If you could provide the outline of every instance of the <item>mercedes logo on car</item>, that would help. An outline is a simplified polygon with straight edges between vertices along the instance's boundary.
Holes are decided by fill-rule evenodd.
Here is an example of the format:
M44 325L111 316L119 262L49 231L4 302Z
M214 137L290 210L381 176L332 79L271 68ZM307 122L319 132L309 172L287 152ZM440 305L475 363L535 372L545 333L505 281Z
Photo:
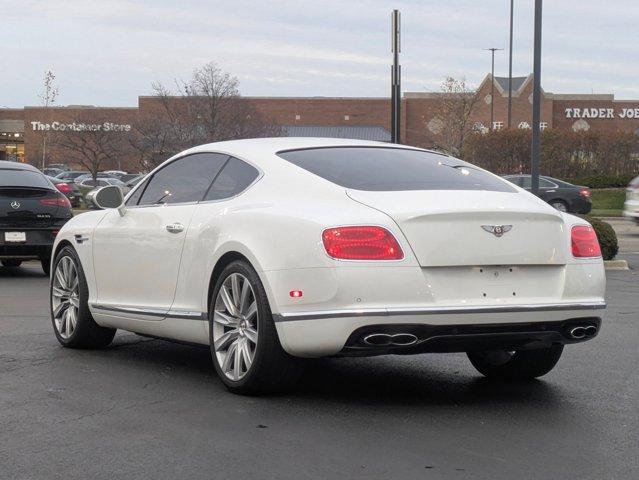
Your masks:
M491 233L497 237L500 237L512 229L512 225L481 225L482 229L490 233Z
M17 201L12 201L10 205L13 209L19 209L21 204Z

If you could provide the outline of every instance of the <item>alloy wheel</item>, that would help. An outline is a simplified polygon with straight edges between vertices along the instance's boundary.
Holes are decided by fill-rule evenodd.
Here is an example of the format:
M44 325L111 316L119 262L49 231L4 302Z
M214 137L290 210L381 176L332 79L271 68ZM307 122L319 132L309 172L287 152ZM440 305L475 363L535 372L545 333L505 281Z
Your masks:
M79 303L79 278L77 268L72 258L68 256L63 256L57 264L53 278L52 293L52 309L55 327L59 335L64 339L69 339L75 330L78 321Z
M565 204L562 202L555 202L550 205L561 212L567 212L567 208Z
M255 294L250 282L244 275L237 273L232 273L223 282L216 296L212 322L214 350L221 369L226 377L234 381L240 380L248 373L254 360L258 338L258 323L259 317Z

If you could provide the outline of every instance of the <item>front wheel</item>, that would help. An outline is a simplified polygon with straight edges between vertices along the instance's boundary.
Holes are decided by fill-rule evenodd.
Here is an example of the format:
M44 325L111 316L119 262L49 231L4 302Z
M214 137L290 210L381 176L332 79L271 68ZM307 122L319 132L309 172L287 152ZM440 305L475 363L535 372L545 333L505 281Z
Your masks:
M88 308L88 288L80 260L72 247L68 246L62 249L55 259L53 266L54 273L50 282L50 305L51 317L55 334L60 344L69 348L101 348L110 344L117 330L99 326L94 320Z
M302 360L288 355L281 347L264 288L255 270L246 261L234 261L226 267L217 280L210 303L209 318L211 352L214 364L219 377L230 391L241 394L257 394L284 390L294 385L302 373L303 365Z
M482 374L487 377L505 380L525 380L543 376L552 370L559 360L563 350L563 345L540 349L516 351L490 350L491 351L468 352L468 357L473 366Z

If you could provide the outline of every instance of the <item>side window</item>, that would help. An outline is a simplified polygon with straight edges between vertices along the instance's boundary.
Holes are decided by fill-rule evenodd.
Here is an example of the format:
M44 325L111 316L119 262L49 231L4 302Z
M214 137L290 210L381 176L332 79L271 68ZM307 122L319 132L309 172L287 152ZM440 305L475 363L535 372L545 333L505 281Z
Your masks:
M508 181L516 185L521 187L522 177L518 176L512 176L504 178Z
M131 196L127 199L126 204L128 206L134 206L138 205L141 196L145 189L148 182L148 179L139 184L139 188L137 188Z
M174 161L155 173L148 182L137 205L171 204L200 201L227 159L228 155L208 153L196 153Z
M539 180L539 184L540 188L556 188L556 185L548 180L546 179L540 178Z
M531 177L529 176L524 176L522 177L521 178L521 182L520 186L525 189L530 189L531 187Z
M204 200L217 200L232 197L240 193L253 183L259 175L259 171L254 167L239 159L231 157L213 183Z

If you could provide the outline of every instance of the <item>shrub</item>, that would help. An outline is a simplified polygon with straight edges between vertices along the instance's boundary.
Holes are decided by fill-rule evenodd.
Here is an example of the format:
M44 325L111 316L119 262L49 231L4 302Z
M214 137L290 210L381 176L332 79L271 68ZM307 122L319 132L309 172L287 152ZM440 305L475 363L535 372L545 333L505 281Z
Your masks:
M596 232L599 243L601 247L602 255L604 260L612 260L618 252L618 242L616 234L614 230L610 224L594 217L587 217L587 219L591 224Z
M600 174L602 175L595 175L583 176L566 179L564 180L575 185L583 185L594 189L599 188L625 188L635 176L633 175L629 175L613 176Z

